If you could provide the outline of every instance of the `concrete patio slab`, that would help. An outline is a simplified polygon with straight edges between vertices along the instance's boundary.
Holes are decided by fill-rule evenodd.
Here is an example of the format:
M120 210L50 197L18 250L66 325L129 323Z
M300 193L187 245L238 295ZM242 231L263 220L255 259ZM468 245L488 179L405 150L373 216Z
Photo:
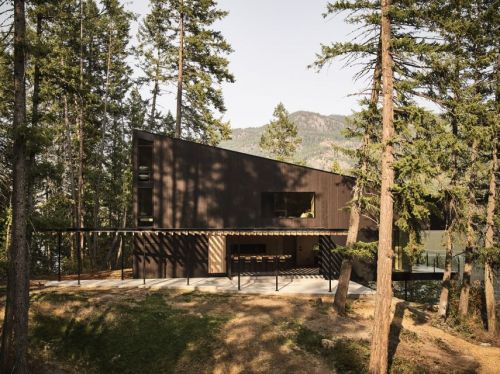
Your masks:
M231 279L224 277L190 278L188 286L186 278L146 279L145 285L142 279L119 280L115 279L95 280L81 280L79 287L76 280L66 281L51 281L46 283L45 287L78 287L88 289L138 288L154 290L169 289L215 293L236 293L274 295L333 295L336 291L338 280L331 280L332 292L329 292L329 281L319 277L313 278L302 278L278 277L278 291L276 291L276 278L272 276L241 276L240 281L240 290L238 290L238 280L236 276ZM375 294L374 290L354 282L350 282L349 286L348 297L352 298L369 297Z

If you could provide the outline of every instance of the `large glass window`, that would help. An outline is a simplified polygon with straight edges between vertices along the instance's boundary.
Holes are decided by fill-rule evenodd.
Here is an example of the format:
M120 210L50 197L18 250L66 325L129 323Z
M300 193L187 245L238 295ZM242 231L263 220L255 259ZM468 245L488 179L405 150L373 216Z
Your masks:
M263 217L272 218L315 218L315 192L262 192L261 197L261 208Z

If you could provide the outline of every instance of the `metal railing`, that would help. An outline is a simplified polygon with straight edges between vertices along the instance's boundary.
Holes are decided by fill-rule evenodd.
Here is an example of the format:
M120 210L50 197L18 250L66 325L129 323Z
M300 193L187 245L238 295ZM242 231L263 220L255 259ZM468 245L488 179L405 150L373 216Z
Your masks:
M126 236L129 234L135 235L168 233L175 234L190 235L190 229L156 229L154 230L146 228L104 228L100 229L84 228L67 228L65 229L38 229L39 233L51 234L57 236L57 278L60 283L62 279L62 256L63 234L68 234L75 235L77 263L77 284L81 286L82 266L82 261L81 234L93 234L100 235L101 233ZM291 259L292 255L272 255L256 256L234 255L229 254L229 260L227 263L227 276L232 279L232 266L233 262L237 264L238 290L241 290L242 264L245 259L250 258L256 261L258 257L265 258L266 264L271 264L271 270L275 277L275 290L279 292L279 277L283 275L287 275L287 266L286 261ZM167 258L162 254L152 254L145 251L137 251L133 250L132 255L142 257L142 276L143 284L146 284L146 266L147 258L152 257L156 257ZM186 253L185 259L186 267L186 282L189 286L192 275L193 268L192 259L192 253ZM123 249L120 255L120 277L122 281L125 279L125 252ZM331 266L328 266L327 276L329 284L329 292L332 292L332 283L333 275ZM227 231L227 229L202 229L209 232ZM252 232L253 230L262 231L262 229L244 229L245 232ZM292 283L295 275L291 273Z

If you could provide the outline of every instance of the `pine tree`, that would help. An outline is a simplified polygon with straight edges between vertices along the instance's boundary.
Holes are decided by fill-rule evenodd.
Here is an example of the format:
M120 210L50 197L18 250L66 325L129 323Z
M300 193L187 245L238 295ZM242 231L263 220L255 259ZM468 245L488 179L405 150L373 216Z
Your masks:
M233 50L220 32L213 29L214 24L226 16L227 12L218 9L216 0L154 0L152 4L151 11L146 17L140 31L139 55L143 61L145 76L153 83L153 95L150 119L155 117L156 100L161 91L161 84L167 82L177 85L176 102L175 135L181 137L213 145L218 144L221 140L228 139L230 134L230 126L217 113L223 114L226 110L221 89L221 83L235 81L228 69L228 61L225 56ZM170 120L162 121L169 124Z
M382 91L383 100L382 113L382 152L381 175L379 232L377 268L377 290L375 302L374 325L372 336L370 360L369 369L370 373L386 373L388 364L388 349L390 321L390 310L392 298L392 260L393 252L392 243L393 221L393 199L391 190L394 184L394 168L393 163L394 159L392 141L394 135L393 82L393 63L391 51L391 21L390 17L391 5L390 0L381 0L381 65L383 86Z
M299 136L296 124L289 118L289 114L282 103L280 103L275 107L273 115L274 119L267 124L261 137L259 145L262 151L270 155L270 157L274 158L280 161L292 161L298 146L301 144L302 140Z
M13 90L12 83L12 56L10 48L4 41L9 36L2 33L0 36L1 39L0 44L0 261L2 265L2 269L5 269L7 250L11 218L10 220L11 183L11 169L9 161L10 160L11 140L8 131L11 122L13 105L12 94Z
M157 102L162 92L162 87L173 79L173 75L171 70L174 62L172 56L174 52L172 46L175 35L171 31L173 19L172 9L168 1L162 0L150 0L150 11L144 18L139 28L138 35L138 44L135 50L139 65L143 72L144 76L139 79L139 83L152 85L150 109L148 116L148 128L153 131L157 129L164 133L173 133L173 128L165 128L161 129L162 117L161 111L159 111Z
M373 75L369 99L363 99L360 103L364 107L362 111L355 114L349 122L345 136L349 138L361 139L360 146L355 150L343 148L339 150L355 160L355 167L351 169L351 174L356 177L352 198L349 204L350 217L348 231L345 246L339 246L336 250L343 256L337 289L335 294L333 306L337 312L344 315L352 269L353 260L360 257L369 258L371 248L358 240L359 227L362 216L368 216L368 212L378 211L378 206L368 199L369 190L376 191L377 187L374 181L378 180L378 163L375 156L378 152L373 149L373 141L378 142L380 122L378 105L381 82L380 38L376 34L372 37L368 37L360 42L356 41L324 45L314 64L318 69L322 69L326 64L337 58L342 57L347 58L347 65L352 65L355 56L363 58L369 56L365 66L357 76L362 76L372 69ZM364 29L367 25L366 19L357 15L360 11L371 16L376 13L375 4L364 2L348 2L338 1L328 4L326 16L341 12L350 11L344 20L348 23L360 24L360 29Z
M450 132L441 150L440 163L447 182L442 189L442 197L446 211L447 252L438 314L442 317L446 317L450 284L454 237L465 231L466 241L464 272L459 307L459 312L462 317L467 314L473 255L477 250L480 227L478 220L484 207L479 202L481 186L487 184L484 178L483 148L491 156L491 134L488 117L488 87L492 84L487 78L492 76L488 72L495 63L497 55L496 48L497 42L489 35L496 35L494 30L496 26L490 14L495 14L495 1L486 0L478 2L449 3L431 2L425 15L425 19L439 44L434 53L421 56L429 71L419 78L425 85L424 97L433 101L443 109L442 118L448 121Z
M2 332L1 351L1 372L28 373L28 321L29 299L29 252L27 239L28 205L29 196L27 196L29 175L29 156L30 152L27 147L31 130L26 127L26 96L25 75L26 53L26 27L25 4L23 0L14 0L14 38L13 57L14 87L13 128L12 209L12 235L9 253L9 263L7 287L7 295Z
M341 312L345 305L350 270L351 250L359 254L355 247L367 247L362 243L356 244L360 217L364 216L378 223L378 201L376 195L380 188L380 152L381 124L379 98L381 83L380 52L380 18L379 1L337 1L329 4L325 15L342 12L346 13L346 22L359 26L352 41L323 45L314 66L320 69L335 59L342 58L346 61L346 65L361 66L354 78L363 78L369 73L373 74L371 86L368 91L369 97L361 101L362 111L354 115L345 136L360 139L360 145L357 150L347 149L340 149L357 162L351 172L356 178L353 197L349 204L351 219L347 241L342 253L345 258L344 266L341 270L334 307ZM404 164L403 159L417 163L411 150L417 136L414 124L407 119L420 117L415 115L416 107L411 101L412 91L415 85L412 73L416 68L415 56L430 48L419 33L408 34L408 30L414 28L419 22L414 18L417 8L414 2L398 1L392 4L392 51L397 79L395 83L397 111L395 121L399 135L392 140L400 165ZM422 215L422 211L427 211L427 202L423 199L425 183L414 183L411 192L420 193L420 199L413 199L409 189L400 188L396 200L398 211L402 209L406 212L404 217L398 218L399 228L405 231L418 228L407 224L410 217L414 218L412 222L416 224L418 219L412 215ZM402 169L395 168L396 182L404 186L409 174ZM425 176L417 174L429 171L416 168L420 173L414 172L414 181L423 181ZM414 232L410 236L418 239L418 233ZM408 245L406 250L416 246Z

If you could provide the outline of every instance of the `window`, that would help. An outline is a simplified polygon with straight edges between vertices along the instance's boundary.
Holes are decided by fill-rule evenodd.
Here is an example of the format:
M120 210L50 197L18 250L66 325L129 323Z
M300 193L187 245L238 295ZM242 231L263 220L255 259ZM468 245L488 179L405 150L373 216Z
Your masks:
M230 248L231 252L231 254L235 255L239 254L244 255L261 255L266 253L266 245L264 244L232 244Z
M138 226L153 226L153 209L152 188L138 188Z
M139 138L137 150L138 156L137 154L138 168L137 177L140 182L145 182L150 181L151 177L152 166L153 150L153 143Z
M263 192L261 195L261 205L263 217L270 218L315 218L315 192Z

